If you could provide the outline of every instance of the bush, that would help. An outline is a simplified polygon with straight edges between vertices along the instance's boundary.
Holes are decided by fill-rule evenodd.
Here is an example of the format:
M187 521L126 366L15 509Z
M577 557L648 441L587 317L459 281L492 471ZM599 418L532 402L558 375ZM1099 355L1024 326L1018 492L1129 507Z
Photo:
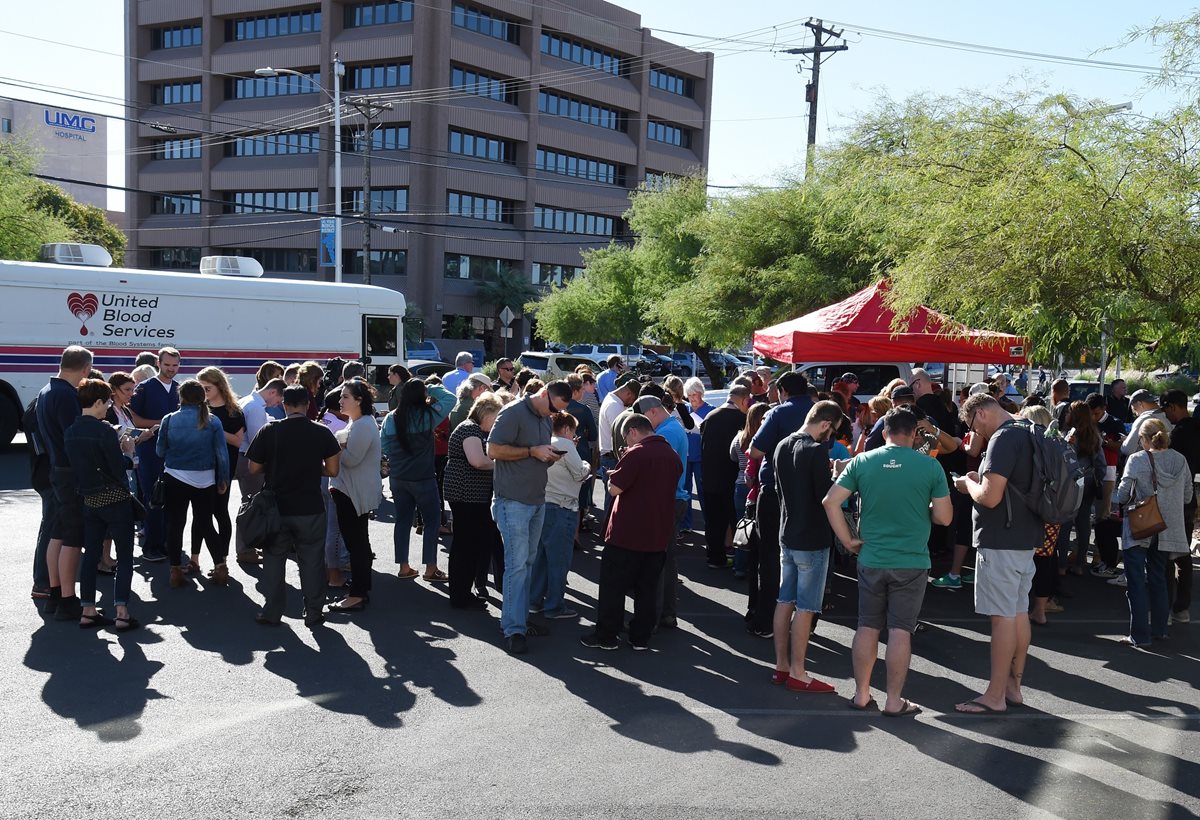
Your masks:
M1156 379L1147 377L1129 378L1126 382L1129 395L1139 389L1146 389L1156 396L1160 396L1169 390L1176 389L1182 390L1189 397L1200 391L1200 383L1195 379L1182 374L1177 374L1165 379Z
M498 375L498 371L497 366L498 360L492 360L484 363L482 370L483 373L494 382L497 381Z

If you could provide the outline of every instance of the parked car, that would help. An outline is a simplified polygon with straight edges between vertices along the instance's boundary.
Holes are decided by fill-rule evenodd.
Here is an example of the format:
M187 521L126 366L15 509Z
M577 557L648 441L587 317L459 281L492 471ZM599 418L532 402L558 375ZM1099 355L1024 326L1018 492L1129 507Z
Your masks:
M572 354L562 354L545 351L539 352L527 351L518 356L521 366L534 371L542 381L564 378L575 370L580 364L585 364L598 374L605 368L589 357Z
M423 379L429 376L436 375L440 377L455 369L453 365L445 362L429 360L409 359L406 366L413 377Z
M663 377L673 373L673 361L671 357L648 350L643 350L642 358L637 365L638 371L656 377Z
M407 356L410 360L445 361L437 345L432 340L425 340L410 345L406 345L406 352Z
M641 359L643 350L640 345L603 344L575 344L569 349L569 353L584 356L599 363L606 363L609 357L615 354L621 356L626 364L631 366L636 364Z

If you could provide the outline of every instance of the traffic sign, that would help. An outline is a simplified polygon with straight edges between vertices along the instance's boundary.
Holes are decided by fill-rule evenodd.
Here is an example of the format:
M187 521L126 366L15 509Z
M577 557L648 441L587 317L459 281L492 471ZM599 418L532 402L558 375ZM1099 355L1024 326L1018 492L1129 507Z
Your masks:
M511 325L515 317L515 315L509 306L505 306L500 315L500 319L505 327ZM511 334L507 334L506 337L512 336Z

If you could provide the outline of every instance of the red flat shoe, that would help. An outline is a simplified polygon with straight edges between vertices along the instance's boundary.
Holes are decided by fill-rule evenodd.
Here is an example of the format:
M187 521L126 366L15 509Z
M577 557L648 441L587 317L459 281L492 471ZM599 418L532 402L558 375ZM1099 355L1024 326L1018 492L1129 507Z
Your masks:
M834 687L829 684L814 678L807 683L795 678L789 676L786 680L785 685L788 690L797 692L814 693L831 693L836 691Z
M787 671L774 670L772 675L771 682L774 685L782 685L789 679L789 675Z

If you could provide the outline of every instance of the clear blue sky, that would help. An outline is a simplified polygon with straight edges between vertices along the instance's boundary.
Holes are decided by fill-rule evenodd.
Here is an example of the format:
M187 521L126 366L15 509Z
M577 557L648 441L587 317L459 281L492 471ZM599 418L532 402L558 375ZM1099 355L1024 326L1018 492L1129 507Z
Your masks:
M1145 76L1137 73L1070 66L911 44L856 32L855 26L1045 53L1157 66L1158 56L1144 44L1099 54L1094 51L1118 44L1132 27L1185 16L1191 4L1169 0L1149 4L1112 0L1076 0L1054 3L1013 0L1009 3L887 2L876 0L800 3L779 0L755 0L734 4L719 0L628 0L623 4L642 13L644 25L683 45L716 51L710 180L722 184L770 183L802 161L806 129L803 75L796 73L797 58L738 43L721 43L664 33L668 30L735 39L753 30L753 41L791 46L811 44L801 22L811 15L844 24L849 51L834 55L822 68L819 141L829 141L856 111L869 107L879 91L899 98L916 92L953 93L965 89L999 90L1011 78L1025 75L1051 90L1111 103L1132 101L1138 113L1153 114L1172 102L1167 94L1147 91ZM123 97L123 3L118 0L44 0L21 4L21 15L5 15L0 32L0 77L70 89L89 97ZM117 114L117 107L0 84L0 94ZM122 184L124 143L121 123L112 121L109 130L110 183ZM82 46L117 55L89 52L69 45ZM110 206L120 208L121 197L110 197ZM30 39L58 40L66 46ZM763 29L779 25L778 34Z

